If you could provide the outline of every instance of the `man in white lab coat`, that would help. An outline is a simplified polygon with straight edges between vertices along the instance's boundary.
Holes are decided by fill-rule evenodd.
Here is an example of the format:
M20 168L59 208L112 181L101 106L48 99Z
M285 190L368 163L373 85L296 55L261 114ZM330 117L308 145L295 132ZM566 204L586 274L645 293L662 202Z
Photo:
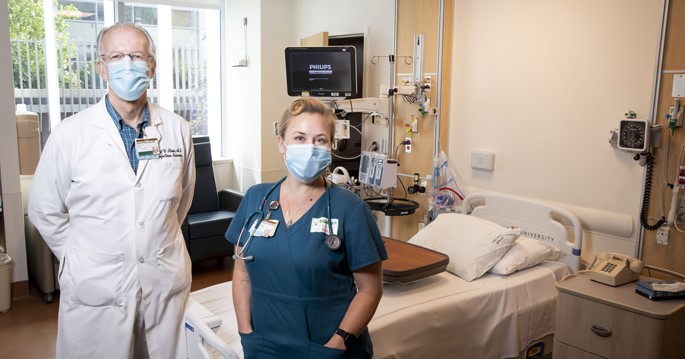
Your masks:
M146 89L155 69L155 47L147 31L133 24L116 24L101 31L98 37L100 60L97 65L100 74L108 83L108 94L97 104L62 121L52 132L43 151L33 182L29 203L29 216L60 263L59 273L60 299L56 358L157 358L164 359L185 357L184 314L190 289L191 266L180 227L191 204L195 180L193 148L189 126L184 119L147 101Z

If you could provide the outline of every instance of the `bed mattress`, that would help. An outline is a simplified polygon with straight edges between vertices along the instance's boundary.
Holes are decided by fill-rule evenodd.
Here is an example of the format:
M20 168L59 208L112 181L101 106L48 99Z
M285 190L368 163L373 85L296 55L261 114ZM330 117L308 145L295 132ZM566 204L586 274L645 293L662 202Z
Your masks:
M504 358L515 357L531 343L554 332L557 291L554 283L570 272L567 266L559 262L545 261L537 266L505 276L488 274L470 283L448 272L444 272L412 283L384 285L384 295L369 327L374 346L375 358L452 358ZM191 297L221 318L223 322L217 333L232 349L242 357L242 351L231 296L231 282L225 282L191 293Z
M369 326L375 350L374 358L418 358L422 357L445 358L453 357L466 358L506 358L515 357L531 343L553 332L555 325L556 304L557 292L554 283L568 273L568 267L562 263L546 261L534 267L505 276L488 274L470 283L447 272L407 285L385 286L383 298L375 315Z

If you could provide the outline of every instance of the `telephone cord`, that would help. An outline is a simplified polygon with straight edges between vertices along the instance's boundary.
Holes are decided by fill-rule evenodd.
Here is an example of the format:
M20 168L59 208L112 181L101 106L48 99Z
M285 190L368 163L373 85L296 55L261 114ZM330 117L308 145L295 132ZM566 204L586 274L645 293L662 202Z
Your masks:
M644 229L651 231L654 231L661 227L666 221L663 215L654 225L649 225L647 216L648 216L650 193L651 195L652 178L654 163L653 158L651 153L647 153L645 184L643 199L640 215L640 222Z

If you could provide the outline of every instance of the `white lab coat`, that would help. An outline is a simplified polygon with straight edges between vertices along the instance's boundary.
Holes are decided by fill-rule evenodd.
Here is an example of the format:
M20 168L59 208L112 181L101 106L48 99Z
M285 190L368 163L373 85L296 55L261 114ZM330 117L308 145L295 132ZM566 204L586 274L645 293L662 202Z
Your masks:
M194 154L189 126L182 117L149 103L149 124L145 132L145 138L158 138L162 158L140 161L137 175L132 170L119 133L107 111L103 101L63 121L51 132L33 179L28 215L60 262L59 274L60 296L57 347L57 358L126 358L130 355L138 292L142 290L147 345L153 358L167 359L185 356L185 338L183 334L183 318L191 282L191 265L180 227L191 204L195 180Z

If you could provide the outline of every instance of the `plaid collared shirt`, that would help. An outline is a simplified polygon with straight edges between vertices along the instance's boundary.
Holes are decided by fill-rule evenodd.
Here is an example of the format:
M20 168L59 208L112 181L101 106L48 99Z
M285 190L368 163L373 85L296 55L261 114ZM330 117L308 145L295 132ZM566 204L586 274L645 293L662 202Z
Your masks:
M135 138L143 138L143 129L148 125L149 119L149 111L147 103L145 106L142 122L138 124L137 129L134 129L127 125L112 105L107 95L105 97L106 108L108 112L120 133L122 139L132 168L136 174L139 162L135 147Z

